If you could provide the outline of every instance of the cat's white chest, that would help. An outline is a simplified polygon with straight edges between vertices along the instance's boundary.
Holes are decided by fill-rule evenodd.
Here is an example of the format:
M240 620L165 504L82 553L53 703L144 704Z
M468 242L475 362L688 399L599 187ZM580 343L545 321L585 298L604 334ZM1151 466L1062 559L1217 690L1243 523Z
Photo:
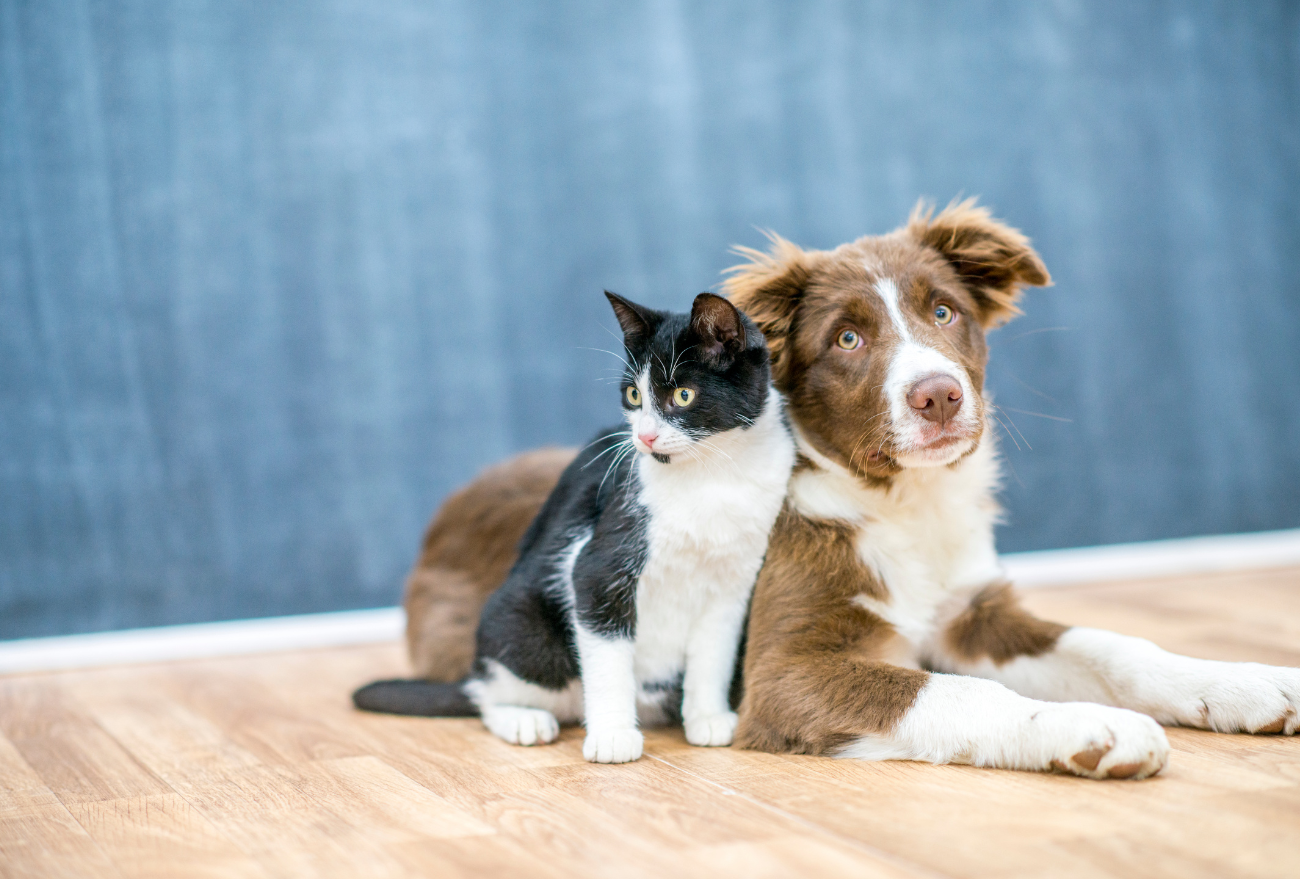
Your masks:
M782 505L793 460L793 445L782 431L767 438L755 438L745 453L713 466L661 464L647 458L641 462L642 489L640 500L648 511L647 560L637 585L636 676L640 683L664 683L675 679L684 669L687 645L707 603L718 600L747 603L765 554L769 534Z

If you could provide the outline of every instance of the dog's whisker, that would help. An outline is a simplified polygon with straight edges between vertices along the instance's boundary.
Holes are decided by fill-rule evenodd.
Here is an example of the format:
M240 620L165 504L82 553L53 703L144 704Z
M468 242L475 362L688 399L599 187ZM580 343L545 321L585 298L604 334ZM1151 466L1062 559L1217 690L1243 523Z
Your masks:
M1025 444L1028 449L1032 451L1032 446L1017 425L1014 420L1003 408L992 403L993 408L1001 412L1016 431L1020 438Z
M1065 417L1052 415L1000 405L996 407L1002 411L1032 416L1065 423L1073 423L1073 419Z

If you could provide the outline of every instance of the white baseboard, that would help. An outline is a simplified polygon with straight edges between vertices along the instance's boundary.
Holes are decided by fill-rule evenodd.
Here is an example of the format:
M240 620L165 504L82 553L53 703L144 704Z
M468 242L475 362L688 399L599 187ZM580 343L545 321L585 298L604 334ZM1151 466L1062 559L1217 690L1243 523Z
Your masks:
M1092 547L1006 554L1001 559L1012 581L1020 586L1029 588L1106 581L1150 578L1300 565L1300 529L1280 531L1200 537Z
M401 608L390 608L151 628L55 637L0 641L0 674L5 674L201 658L386 642L400 640L405 623ZM1018 585L1031 588L1082 583L1300 565L1300 529L1285 531L1205 537L1095 547L1008 554L1001 559L1011 579Z
M401 639L405 621L400 607L137 629L66 636L0 641L0 674L202 658L386 642Z

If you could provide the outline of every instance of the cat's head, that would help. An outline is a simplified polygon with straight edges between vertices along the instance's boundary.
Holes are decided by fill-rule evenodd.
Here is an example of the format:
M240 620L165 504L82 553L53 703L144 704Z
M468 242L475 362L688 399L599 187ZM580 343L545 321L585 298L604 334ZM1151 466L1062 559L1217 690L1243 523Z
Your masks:
M731 430L748 428L762 415L768 396L770 377L769 356L765 338L755 324L726 299L709 293L698 294L689 314L662 312L638 305L615 294L605 292L625 335L626 367L620 387L624 411L636 450L666 464L677 458L702 459L711 455L710 438Z

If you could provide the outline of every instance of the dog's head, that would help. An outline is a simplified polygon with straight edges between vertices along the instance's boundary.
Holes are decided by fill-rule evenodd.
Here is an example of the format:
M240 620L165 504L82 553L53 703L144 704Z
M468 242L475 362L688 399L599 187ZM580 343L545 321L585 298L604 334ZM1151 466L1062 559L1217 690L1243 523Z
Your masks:
M987 356L985 332L1016 316L1023 287L1050 284L1048 272L1026 238L970 201L952 204L939 214L919 204L906 226L884 236L869 236L830 251L806 251L774 235L769 253L741 249L749 261L732 269L724 287L731 300L757 323L770 344L774 382L786 396L799 429L817 451L864 477L887 478L904 468L949 465L977 448L986 425L983 386Z

